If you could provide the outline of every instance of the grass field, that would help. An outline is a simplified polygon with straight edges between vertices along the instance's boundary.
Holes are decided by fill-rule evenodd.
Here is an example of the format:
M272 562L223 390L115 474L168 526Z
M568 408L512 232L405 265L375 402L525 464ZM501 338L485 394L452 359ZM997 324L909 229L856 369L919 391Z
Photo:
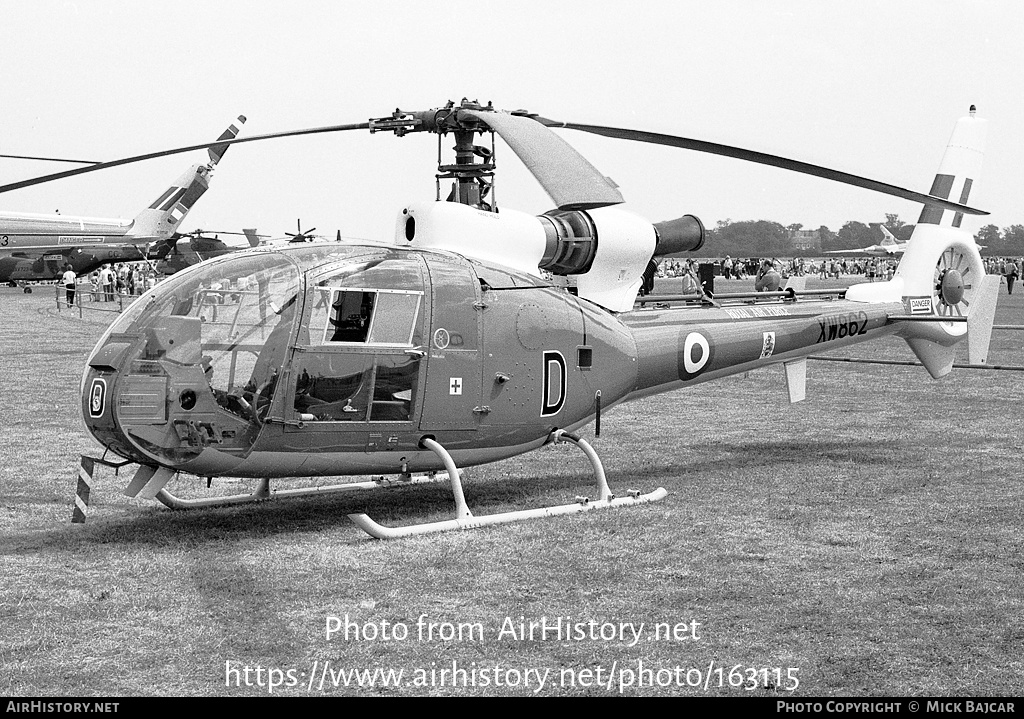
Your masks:
M443 485L178 513L121 496L126 479L104 469L95 483L88 524L70 525L79 454L98 452L79 417L79 385L84 361L103 327L55 309L52 292L2 289L0 484L0 695L262 695L322 695L755 695L790 696L1019 695L1024 684L1024 492L1021 469L1024 386L1019 372L959 370L937 382L919 367L810 362L807 401L790 407L780 367L625 405L605 415L595 443L614 489L666 487L668 498L654 505L387 542L368 539L345 516L363 510L385 525L450 517L452 498ZM564 503L592 491L587 464L579 451L562 445L466 472L469 507L479 514ZM990 362L1024 366L1024 331L995 331ZM913 359L902 340L851 347L845 356ZM1024 324L1024 289L1009 297L1002 287L997 323ZM529 636L529 621L572 624L571 635ZM190 496L193 488L179 480L174 493ZM213 490L238 491L238 486L215 482Z

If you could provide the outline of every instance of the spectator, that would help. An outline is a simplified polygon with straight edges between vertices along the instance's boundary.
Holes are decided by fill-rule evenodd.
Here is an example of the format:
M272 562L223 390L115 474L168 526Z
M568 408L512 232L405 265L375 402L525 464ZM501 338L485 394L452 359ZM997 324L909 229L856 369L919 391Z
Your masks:
M781 285L781 276L771 261L766 259L762 263L761 267L758 272L755 279L755 290L758 292L769 292L778 291Z
M61 281L66 290L66 300L68 307L73 306L75 301L77 278L75 273L71 264L67 264Z
M1003 273L1007 284L1008 294L1012 295L1015 282L1020 273L1016 260L1008 258L1004 265L1004 269Z
M110 265L104 265L100 272L100 281L103 288L104 296L104 301L110 302L114 301L115 283L115 277Z

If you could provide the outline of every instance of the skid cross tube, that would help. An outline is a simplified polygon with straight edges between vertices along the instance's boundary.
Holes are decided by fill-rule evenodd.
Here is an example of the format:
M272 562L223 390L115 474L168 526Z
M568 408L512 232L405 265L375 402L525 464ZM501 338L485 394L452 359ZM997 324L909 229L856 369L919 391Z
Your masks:
M600 509L639 505L661 500L667 496L667 492L663 487L647 494L632 490L624 497L616 498L609 489L603 466L596 452L585 440L562 430L554 430L548 438L549 444L564 441L573 443L583 451L591 462L597 481L600 498L594 502L585 497L577 498L577 503L477 516L472 515L466 505L459 474L449 453L436 440L426 439L421 442L440 456L448 468L456 504L456 518L449 520L393 528L380 525L365 514L349 514L349 519L375 539L391 539L507 523L529 519L570 514Z

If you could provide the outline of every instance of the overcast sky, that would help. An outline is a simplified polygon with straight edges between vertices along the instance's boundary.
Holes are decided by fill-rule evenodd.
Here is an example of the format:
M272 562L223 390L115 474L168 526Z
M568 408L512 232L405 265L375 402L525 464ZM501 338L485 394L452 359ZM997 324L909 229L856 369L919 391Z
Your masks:
M76 2L6 0L0 7L0 152L105 160L213 139L239 114L247 115L245 134L358 122L403 110L429 109L465 97L568 121L632 127L736 145L824 165L926 193L955 122L973 103L989 122L985 172L971 203L992 212L982 223L1024 224L1021 179L1024 162L1024 3L1014 1L901 0L830 2L820 0L615 2L418 2L264 1ZM294 231L296 218L326 234L385 239L404 203L433 199L438 139L426 134L403 137L361 131L239 145L230 149L182 229ZM619 185L629 207L656 222L692 212L712 228L718 220L770 220L838 230L845 221L882 222L888 212L915 223L919 204L750 163L564 131L558 132ZM0 211L130 218L150 203L192 162L206 160L203 151L70 179L0 195ZM506 147L499 145L498 205L539 214L552 204ZM67 167L0 158L0 183Z

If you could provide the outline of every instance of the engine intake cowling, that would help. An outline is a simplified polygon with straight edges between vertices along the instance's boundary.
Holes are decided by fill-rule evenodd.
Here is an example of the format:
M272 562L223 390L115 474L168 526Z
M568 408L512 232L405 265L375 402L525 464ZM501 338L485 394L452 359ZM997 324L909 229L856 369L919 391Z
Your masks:
M496 213L473 209L456 202L414 203L402 210L396 229L396 243L400 245L438 248L493 262L534 274L544 271L575 281L577 295L618 313L631 310L651 258L698 249L704 242L704 228L698 219L689 215L654 225L644 218L619 206L602 207L585 210L556 210L537 216L506 210Z
M590 269L597 251L597 233L593 222L586 212L553 210L537 217L544 229L546 242L545 253L538 267L557 275L582 274Z

